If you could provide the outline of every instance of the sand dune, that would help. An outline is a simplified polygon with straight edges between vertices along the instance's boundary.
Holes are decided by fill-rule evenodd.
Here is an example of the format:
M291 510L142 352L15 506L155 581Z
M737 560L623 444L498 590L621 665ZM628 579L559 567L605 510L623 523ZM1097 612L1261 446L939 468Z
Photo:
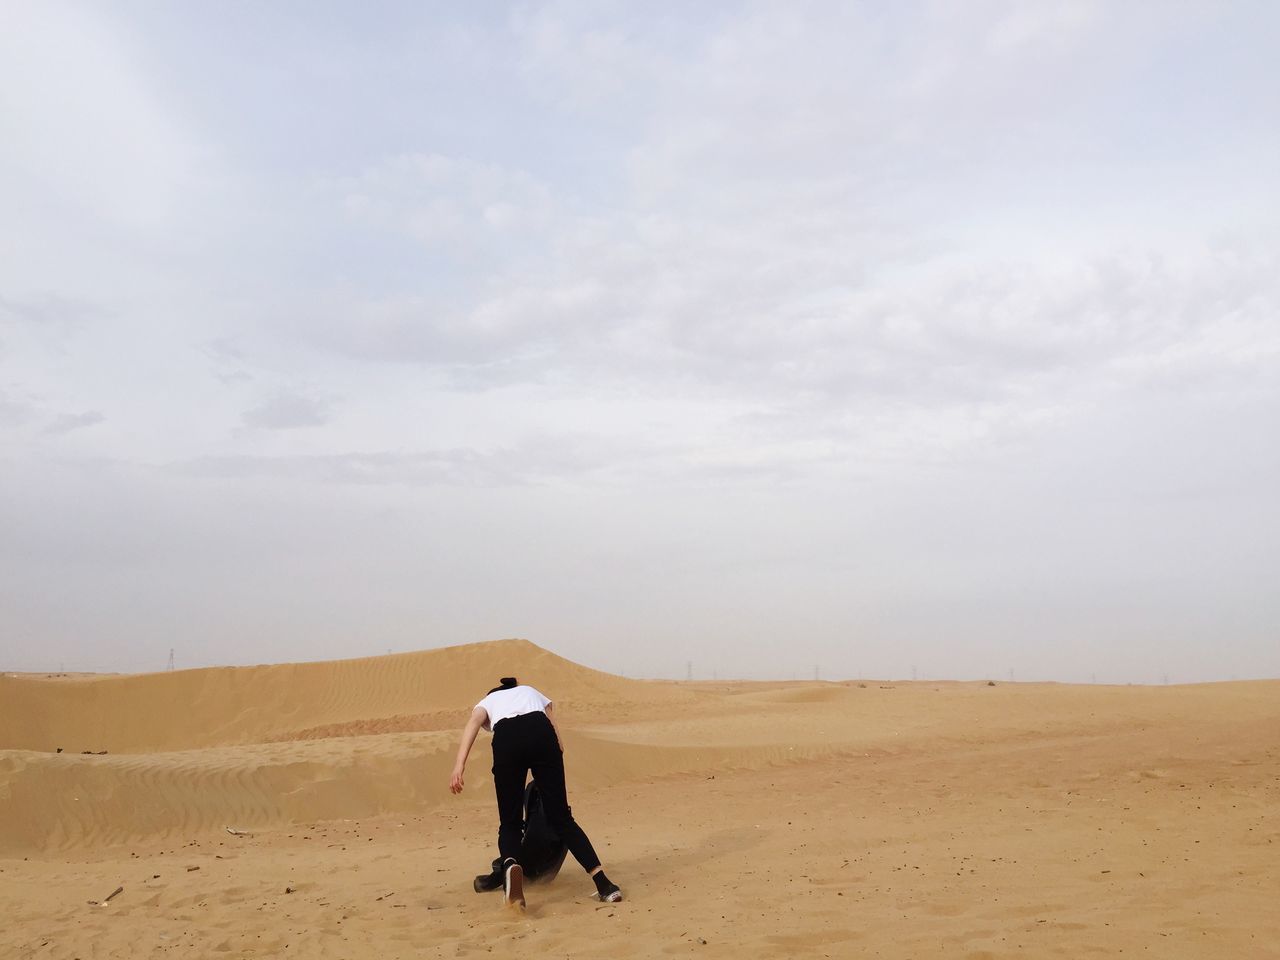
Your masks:
M523 641L498 642L360 660L113 677L0 677L0 909L13 920L0 936L2 956L128 956L173 950L184 955L380 957L454 955L518 947L563 955L698 955L1073 956L1148 948L1163 956L1277 956L1279 881L1272 865L1280 843L1280 682L1154 688L972 683L673 683L629 680L587 669ZM574 869L538 893L528 916L512 919L469 890L469 876L490 858L495 823L485 743L478 743L461 799L445 788L459 728L474 701L503 674L516 674L557 699L574 805L632 897L619 907L591 907ZM127 889L106 908L87 907L118 883Z
M457 726L456 710L467 708L501 675L517 674L532 683L541 683L584 705L603 703L630 690L643 690L644 701L669 696L637 681L630 681L574 664L523 640L506 640L414 653L329 662L201 669L127 676L83 677L49 680L27 677L0 677L0 749L132 752L187 749L291 739L327 728L358 733L361 725L393 724L411 717L423 725L411 729L437 729Z

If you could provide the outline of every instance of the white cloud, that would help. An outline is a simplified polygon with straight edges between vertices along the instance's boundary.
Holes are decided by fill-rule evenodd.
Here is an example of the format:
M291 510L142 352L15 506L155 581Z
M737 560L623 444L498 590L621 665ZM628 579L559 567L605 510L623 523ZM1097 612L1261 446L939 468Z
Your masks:
M354 176L321 184L323 195L340 197L342 205L355 224L396 231L463 264L475 258L517 254L539 239L554 212L549 188L526 172L496 164L434 154L405 154L384 160Z
M328 401L298 394L279 394L268 398L242 415L242 421L248 427L271 430L282 430L323 426L331 417Z
M19 3L6 6L6 28L0 32L0 112L5 121L7 146L0 161L7 205L28 209L27 216L71 215L151 228L168 222L184 190L192 181L194 152L192 144L138 64L124 32L94 8L62 3Z
M0 390L0 427L12 427L21 425L29 421L34 414L29 404L12 398Z
M63 414L58 416L44 428L44 433L48 435L60 435L102 423L105 419L104 415L98 411L87 411L76 414Z

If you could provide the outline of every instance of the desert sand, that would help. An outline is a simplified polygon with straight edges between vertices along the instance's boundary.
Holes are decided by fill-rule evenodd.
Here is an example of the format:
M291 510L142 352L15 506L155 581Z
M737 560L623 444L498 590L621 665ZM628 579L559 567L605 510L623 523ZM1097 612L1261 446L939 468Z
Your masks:
M1148 687L918 682L684 683L632 680L588 670L522 640L340 662L194 670L134 676L2 676L0 689L0 957L457 957L950 957L1280 958L1280 681ZM459 730L476 699L508 673L556 699L574 810L628 899L603 906L571 858L553 883L530 886L527 912L504 909L497 894L474 894L470 883L495 854L496 817L484 734L471 757L464 794L453 798L446 787Z

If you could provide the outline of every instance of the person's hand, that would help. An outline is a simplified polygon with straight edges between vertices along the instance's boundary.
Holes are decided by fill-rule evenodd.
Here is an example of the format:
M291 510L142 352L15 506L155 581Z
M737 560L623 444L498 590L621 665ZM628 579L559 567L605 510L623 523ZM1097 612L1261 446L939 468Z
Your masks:
M463 770L460 768L454 768L450 781L450 789L453 794L458 794L462 792L464 785Z

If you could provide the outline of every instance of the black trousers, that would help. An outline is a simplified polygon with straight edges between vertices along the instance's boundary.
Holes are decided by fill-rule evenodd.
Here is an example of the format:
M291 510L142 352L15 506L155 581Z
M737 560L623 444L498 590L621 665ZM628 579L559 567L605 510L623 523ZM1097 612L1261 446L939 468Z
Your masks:
M549 825L584 869L590 873L601 863L588 837L574 819L567 800L562 751L553 726L546 714L541 711L500 720L493 728L493 774L500 819L498 845L501 858L519 859L523 824L523 799L527 776L530 770L537 783Z

